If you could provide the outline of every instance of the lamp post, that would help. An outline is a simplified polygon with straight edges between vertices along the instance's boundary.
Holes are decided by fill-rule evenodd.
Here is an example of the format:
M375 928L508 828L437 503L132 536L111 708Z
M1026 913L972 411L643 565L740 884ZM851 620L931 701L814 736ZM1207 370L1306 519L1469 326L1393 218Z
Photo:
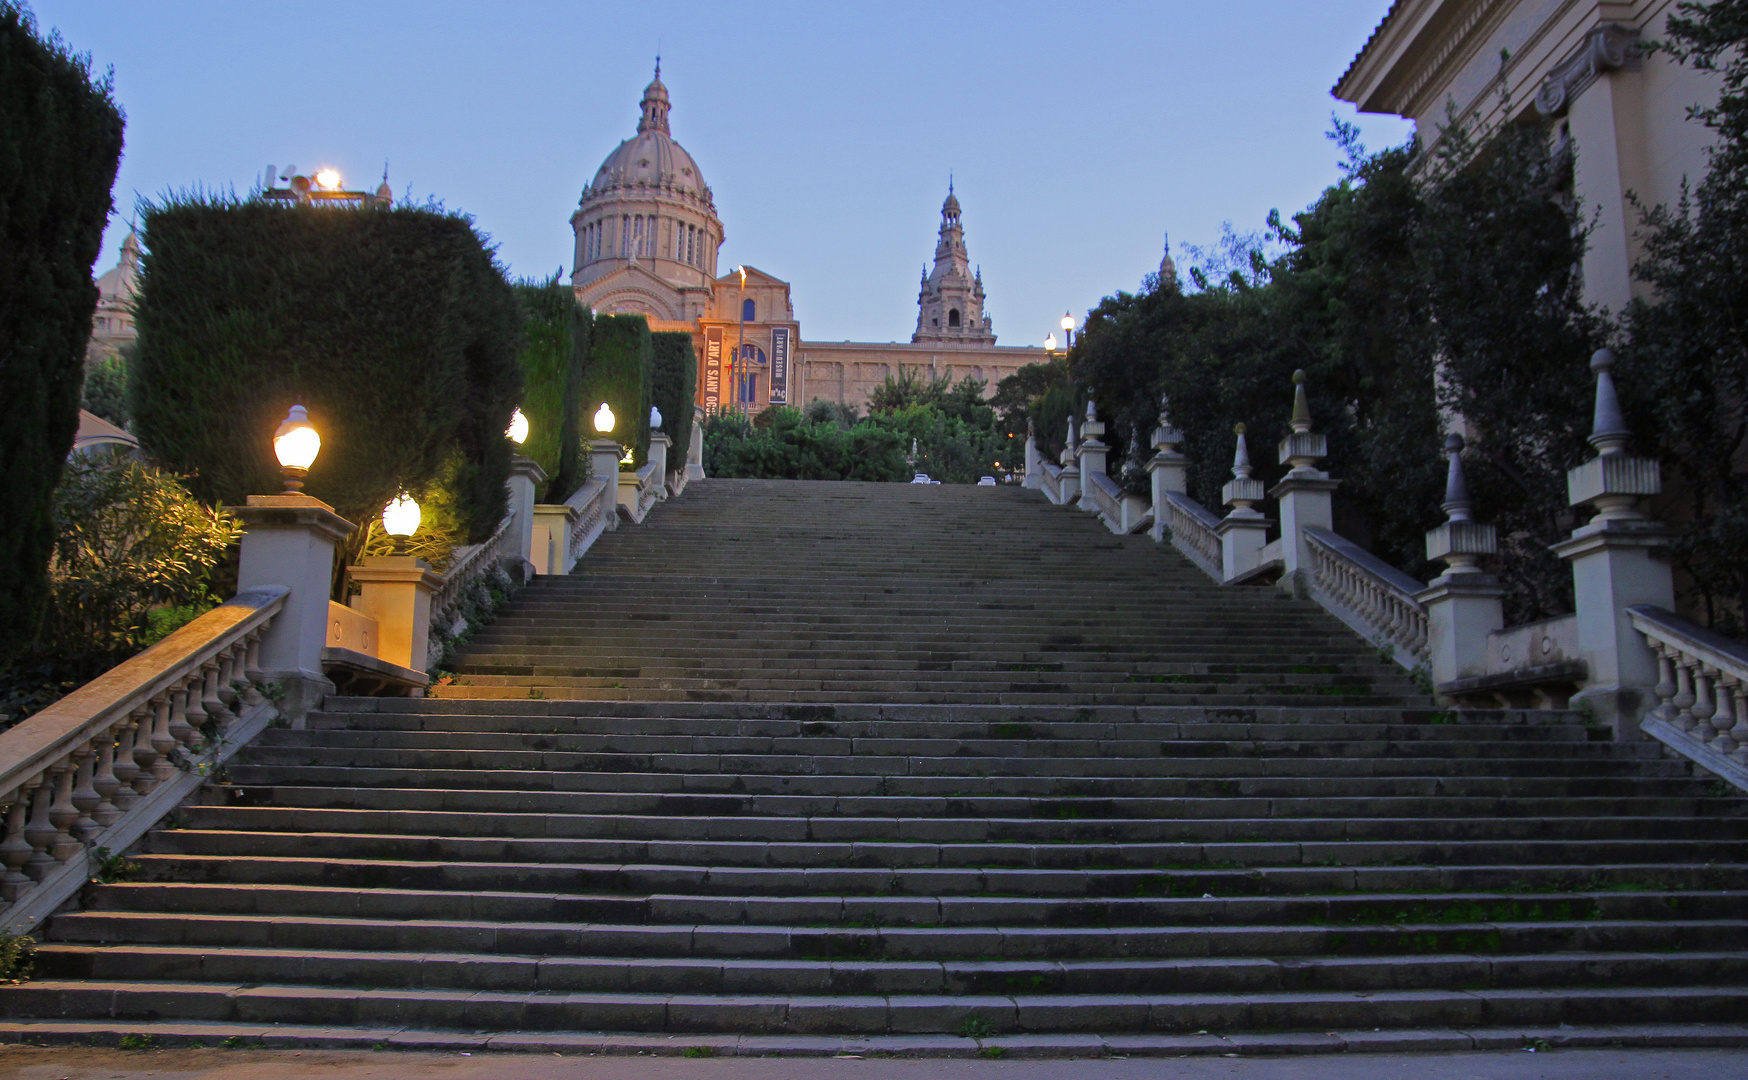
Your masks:
M1075 320L1070 313L1066 312L1059 324L1064 331L1065 339L1064 349L1071 349L1073 345L1075 329Z
M404 490L397 498L389 503L382 512L381 519L385 532L394 539L394 554L404 556L408 539L417 532L422 516L421 507Z

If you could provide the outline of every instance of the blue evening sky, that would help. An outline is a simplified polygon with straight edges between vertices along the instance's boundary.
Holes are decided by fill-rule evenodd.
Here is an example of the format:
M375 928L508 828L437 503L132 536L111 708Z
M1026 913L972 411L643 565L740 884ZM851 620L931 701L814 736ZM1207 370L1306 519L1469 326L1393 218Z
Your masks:
M805 339L905 341L915 326L918 273L931 259L949 171L955 176L972 259L982 270L1000 343L1039 344L1068 308L1078 314L1157 267L1166 230L1181 268L1183 243L1210 245L1229 219L1239 231L1259 230L1269 209L1300 210L1338 176L1338 150L1324 138L1332 115L1355 116L1328 92L1389 6L1389 0L1161 0L1141 3L930 2L596 3L535 0L29 0L40 22L114 74L128 123L114 217L97 271L112 265L135 201L194 186L248 192L265 165L336 166L353 186L376 186L386 160L396 195L431 196L475 216L515 275L571 271L570 212L603 158L635 129L640 95L659 45L675 137L698 161L728 233L718 266L747 263L789 281ZM1392 117L1360 117L1369 146L1402 142L1411 127Z

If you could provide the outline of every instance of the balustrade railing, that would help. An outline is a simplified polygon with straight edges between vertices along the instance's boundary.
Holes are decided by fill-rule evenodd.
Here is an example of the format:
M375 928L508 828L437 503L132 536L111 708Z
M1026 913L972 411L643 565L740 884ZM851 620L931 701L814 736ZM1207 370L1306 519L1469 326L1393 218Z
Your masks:
M1176 492L1165 492L1166 512L1165 522L1172 545L1217 582L1224 581L1221 540L1216 528L1219 519L1187 495Z
M565 502L576 511L571 520L568 544L568 555L573 565L609 526L617 489L603 479L595 478L586 483Z
M1413 667L1429 661L1429 627L1426 608L1414 598L1424 585L1328 529L1309 527L1304 530L1311 559L1311 582L1324 606L1370 640L1391 646L1404 666Z
M1063 505L1061 482L1062 467L1048 461L1041 461L1041 477L1040 488L1053 505Z
M1748 791L1748 645L1727 639L1657 606L1638 605L1627 608L1633 629L1641 634L1658 660L1660 677L1654 692L1660 704L1641 724L1642 731L1738 788Z
M484 543L456 548L450 562L431 598L431 627L442 633L452 633L464 598L470 587L481 578L494 572L499 566L508 537L515 535L513 516L507 515Z
M0 818L5 822L0 847L0 932L27 932L74 894L89 876L99 851L121 852L200 785L208 771L261 731L278 713L273 698L277 696L259 669L260 644L290 590L274 587L245 591L0 735Z

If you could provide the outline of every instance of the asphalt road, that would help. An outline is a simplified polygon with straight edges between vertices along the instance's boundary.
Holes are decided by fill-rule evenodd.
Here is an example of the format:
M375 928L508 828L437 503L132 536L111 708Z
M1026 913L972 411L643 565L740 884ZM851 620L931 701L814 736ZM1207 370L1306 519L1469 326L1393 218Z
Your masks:
M1430 1055L1351 1054L1303 1057L1019 1061L708 1058L586 1056L328 1051L179 1049L138 1051L80 1048L0 1047L0 1080L278 1080L309 1077L324 1080L393 1080L409 1076L448 1080L854 1080L1310 1080L1748 1080L1748 1050L1578 1050L1478 1052Z

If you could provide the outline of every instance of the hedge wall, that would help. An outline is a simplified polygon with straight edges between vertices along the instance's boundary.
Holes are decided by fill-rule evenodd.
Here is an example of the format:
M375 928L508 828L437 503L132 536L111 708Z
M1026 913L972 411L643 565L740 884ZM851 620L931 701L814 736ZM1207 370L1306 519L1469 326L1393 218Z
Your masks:
M123 140L123 116L113 100L110 78L93 79L88 59L72 55L59 40L43 40L31 15L13 0L0 0L0 474L4 503L0 513L0 665L4 665L35 637L48 595L46 568L55 539L50 502L77 429L84 355L98 294L90 273L100 249Z
M542 283L521 282L515 287L524 313L524 339L519 359L525 382L520 407L530 422L531 434L519 452L537 462L550 477L545 502L563 502L581 483L588 418L582 415L582 377L587 360L592 320L588 309L577 303L573 288L556 276Z
M653 402L660 410L664 421L663 428L672 440L668 460L669 471L683 469L692 431L698 362L691 335L683 332L652 333L651 389Z
M448 467L455 506L470 540L484 539L503 514L511 444L502 435L520 395L520 315L514 294L482 238L464 215L410 207L365 211L192 196L148 206L143 216L145 248L138 301L138 353L132 386L136 429L146 449L189 480L196 495L208 503L239 503L247 494L277 492L281 486L270 439L291 403L303 401L324 442L304 489L358 524L372 521L400 489L425 489Z
M588 361L582 376L582 399L588 438L597 438L591 421L602 400L608 402L616 418L615 430L607 437L634 448L634 460L640 466L646 462L649 436L648 413L651 396L651 336L645 316L632 314L598 315L594 321Z

